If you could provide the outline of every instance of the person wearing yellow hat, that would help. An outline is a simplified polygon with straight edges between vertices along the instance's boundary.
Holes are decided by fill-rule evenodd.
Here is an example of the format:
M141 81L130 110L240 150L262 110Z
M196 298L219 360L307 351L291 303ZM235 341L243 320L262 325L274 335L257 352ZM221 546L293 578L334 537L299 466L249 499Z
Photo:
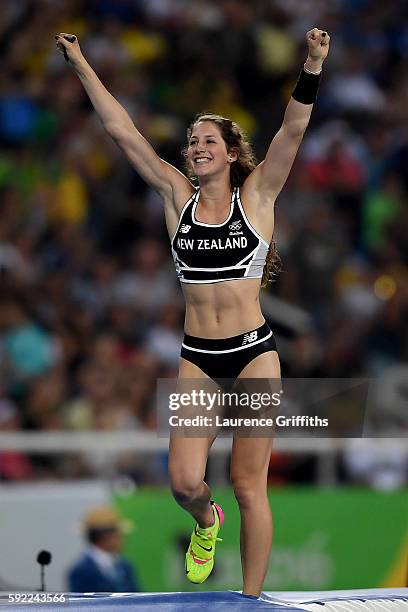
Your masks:
M88 543L87 548L76 562L69 569L67 579L69 591L77 593L90 592L135 592L140 591L139 582L134 569L131 565L120 553L122 546L122 535L127 530L128 526L113 508L106 506L93 508L86 514L82 526L83 533Z

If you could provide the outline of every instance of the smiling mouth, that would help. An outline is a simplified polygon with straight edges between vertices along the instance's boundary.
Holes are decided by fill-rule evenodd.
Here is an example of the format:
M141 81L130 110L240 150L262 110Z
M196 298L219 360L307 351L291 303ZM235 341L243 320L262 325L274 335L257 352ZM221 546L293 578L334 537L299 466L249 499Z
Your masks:
M209 161L213 161L209 158L203 157L198 157L194 159L194 163L197 164L205 164L211 162Z

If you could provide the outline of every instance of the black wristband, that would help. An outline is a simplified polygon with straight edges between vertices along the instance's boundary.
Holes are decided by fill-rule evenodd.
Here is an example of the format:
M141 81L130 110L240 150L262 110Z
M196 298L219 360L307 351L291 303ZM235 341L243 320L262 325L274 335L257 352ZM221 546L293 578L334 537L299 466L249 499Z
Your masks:
M298 80L294 90L292 94L292 97L299 102L305 104L312 104L316 101L319 84L320 82L321 74L313 74L309 73L302 69Z

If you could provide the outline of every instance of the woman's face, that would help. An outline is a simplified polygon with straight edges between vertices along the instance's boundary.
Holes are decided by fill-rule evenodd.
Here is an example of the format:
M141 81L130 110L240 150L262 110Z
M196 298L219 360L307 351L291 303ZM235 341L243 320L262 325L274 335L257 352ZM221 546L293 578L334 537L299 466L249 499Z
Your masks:
M192 131L188 145L187 156L195 175L199 178L225 171L236 158L236 154L232 152L228 153L226 144L217 125L211 121L203 121L195 124Z

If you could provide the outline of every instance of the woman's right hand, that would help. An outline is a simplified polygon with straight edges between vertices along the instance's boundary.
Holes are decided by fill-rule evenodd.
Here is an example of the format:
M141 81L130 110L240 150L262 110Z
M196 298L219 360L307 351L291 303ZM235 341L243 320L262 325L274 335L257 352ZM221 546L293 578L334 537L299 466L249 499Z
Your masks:
M75 35L64 33L60 33L54 36L58 50L63 54L65 58L70 64L74 66L78 64L83 57L79 46L77 37Z

